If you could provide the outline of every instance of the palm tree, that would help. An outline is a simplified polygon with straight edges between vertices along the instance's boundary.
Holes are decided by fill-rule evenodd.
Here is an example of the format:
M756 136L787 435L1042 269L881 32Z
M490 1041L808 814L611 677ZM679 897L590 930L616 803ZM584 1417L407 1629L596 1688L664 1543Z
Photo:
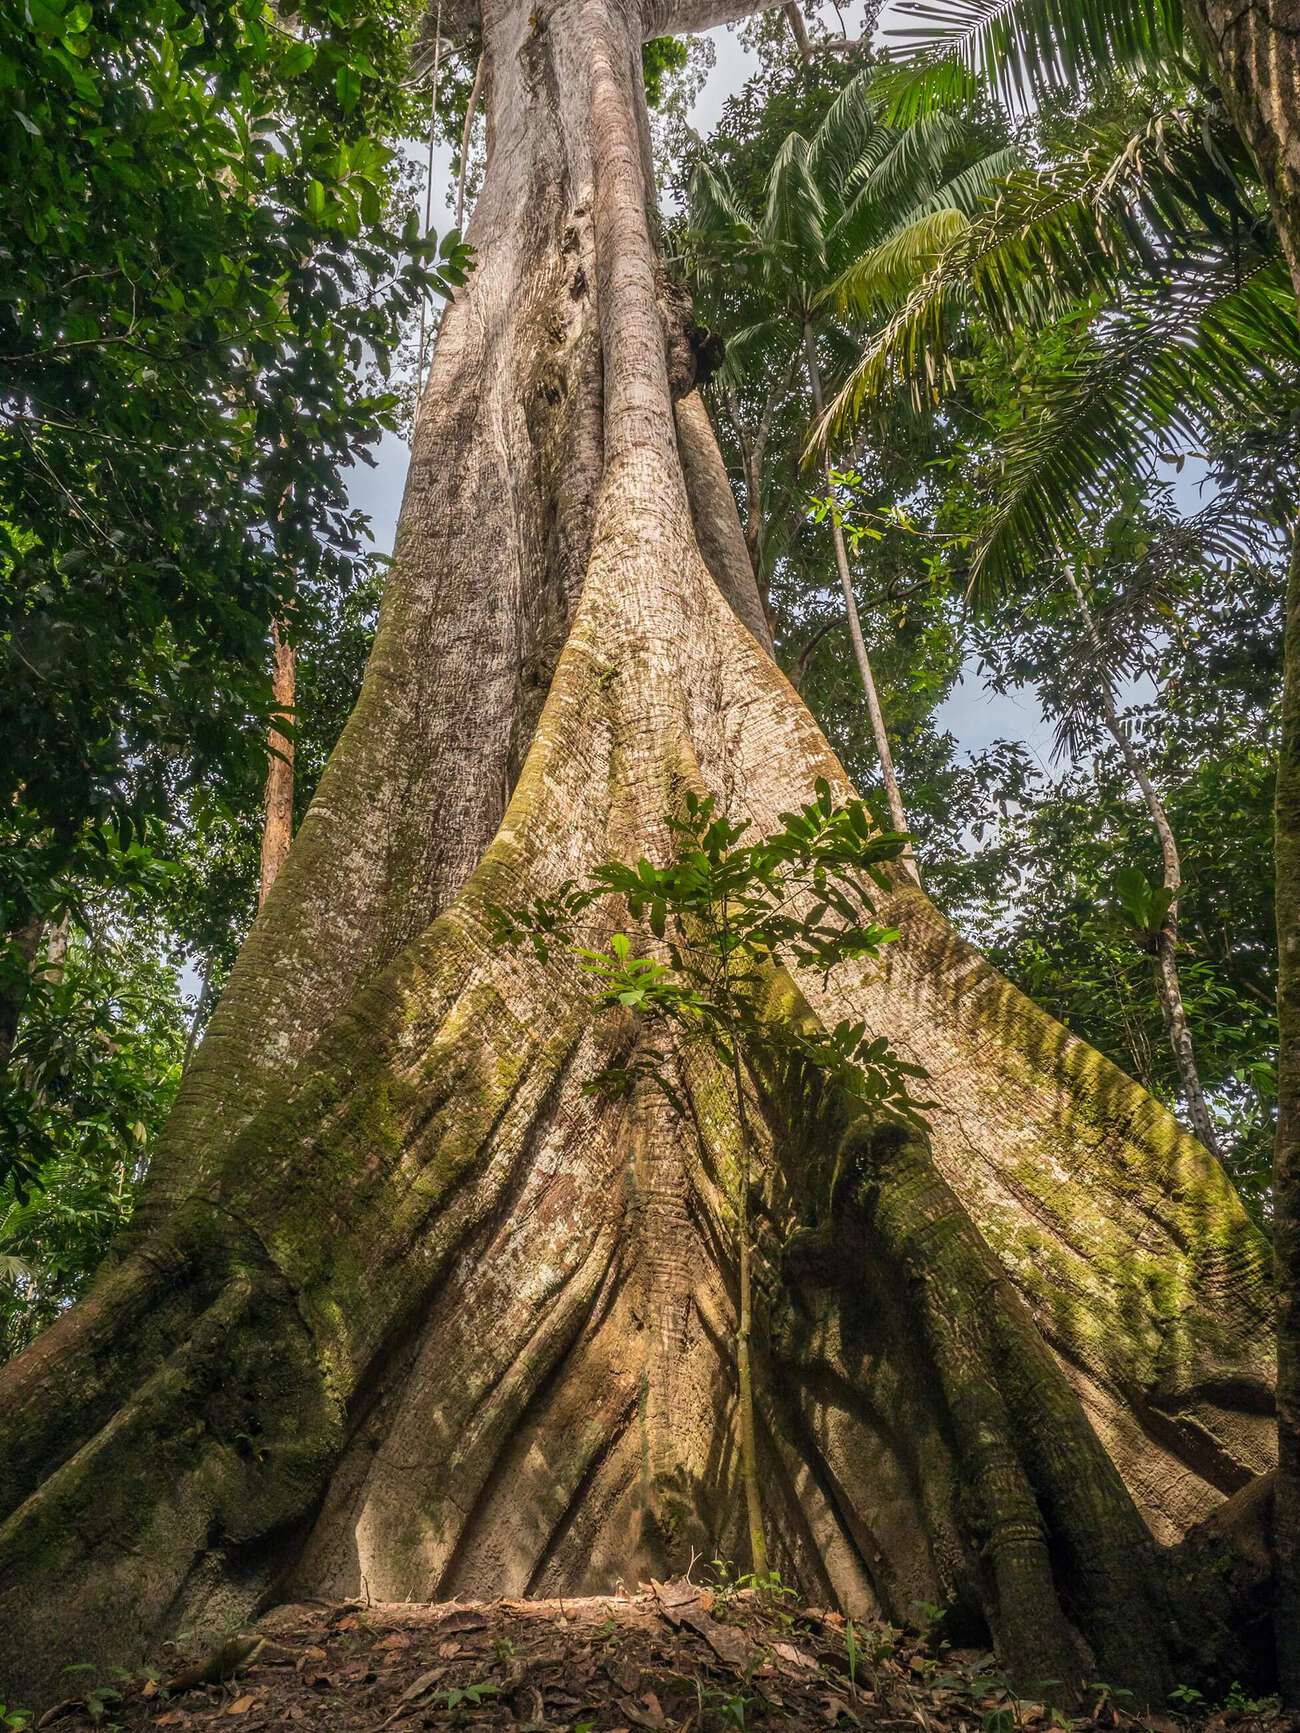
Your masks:
M923 117L984 83L1012 102L1123 73L1190 90L1201 121L1223 106L1199 156L1208 181L1165 175L1166 153L1149 150L1140 171L1148 195L1129 207L1127 245L1105 257L1096 240L1117 227L1113 192L1134 179L1116 158L1114 175L1093 181L1073 232L1043 204L1037 229L1015 220L1032 185L1012 186L973 235L962 236L867 354L828 419L835 426L897 370L941 374L950 286L964 271L965 294L1013 323L1030 315L1035 294L1050 304L1108 276L1131 341L1091 341L1088 365L1067 367L1010 441L1001 515L977 553L977 573L993 579L1015 564L1016 525L1028 526L1039 549L1089 490L1089 471L1128 461L1135 443L1158 425L1196 424L1203 411L1253 401L1298 360L1294 296L1300 292L1300 40L1288 13L1253 0L944 0L910 0L912 64L894 76L892 118ZM1273 1205L1278 1308L1278 1466L1274 1534L1278 1579L1275 1625L1280 1685L1287 1705L1300 1708L1300 535L1293 534L1284 646L1283 720L1276 803L1279 1054ZM1245 163L1258 176L1245 228L1216 192L1224 160ZM1068 267L1031 292L1024 264L1046 235ZM1156 298L1143 316L1125 296L1152 283L1149 252L1153 232L1168 243ZM1072 409L1089 406L1089 380L1098 370L1106 389L1071 435ZM1185 164L1198 155L1190 127L1173 155ZM1157 136L1162 118L1153 114L1146 134Z
M869 71L848 82L810 138L792 132L775 154L759 214L744 210L725 174L705 163L698 166L691 183L692 266L696 283L706 297L744 260L747 299L761 314L729 342L724 388L761 370L766 391L752 432L744 427L732 396L727 404L741 447L748 507L747 539L756 562L761 555L764 472L774 418L799 369L805 374L813 417L820 424L826 407L822 352L841 335L832 324L827 288L898 231L944 233L945 223L972 214L985 191L1012 165L1012 152L1000 149L971 164L969 128L943 112L905 129L890 128L876 119L869 97ZM887 729L858 610L827 444L822 440L818 456L831 504L828 520L853 653L866 698L892 829L908 830ZM909 850L909 871L918 876Z

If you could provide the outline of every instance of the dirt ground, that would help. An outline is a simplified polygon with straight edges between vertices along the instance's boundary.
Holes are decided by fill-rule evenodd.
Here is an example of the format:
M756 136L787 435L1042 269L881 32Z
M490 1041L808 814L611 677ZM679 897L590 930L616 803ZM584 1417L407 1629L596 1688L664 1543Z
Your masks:
M1100 1686L1091 1690L1083 1714L1068 1718L1015 1695L989 1655L927 1647L921 1636L878 1625L855 1627L837 1613L807 1608L780 1594L679 1582L643 1585L637 1594L566 1600L513 1600L433 1604L301 1603L280 1607L214 1652L188 1655L173 1647L144 1674L106 1678L71 1667L67 1699L36 1720L36 1729L133 1733L251 1733L297 1726L319 1733L432 1733L508 1729L515 1733L745 1733L750 1729L922 1729L924 1733L1017 1733L1021 1729L1154 1729L1156 1733L1282 1733L1292 1725L1268 1704L1232 1703L1215 1711L1189 1703L1187 1717L1135 1715Z

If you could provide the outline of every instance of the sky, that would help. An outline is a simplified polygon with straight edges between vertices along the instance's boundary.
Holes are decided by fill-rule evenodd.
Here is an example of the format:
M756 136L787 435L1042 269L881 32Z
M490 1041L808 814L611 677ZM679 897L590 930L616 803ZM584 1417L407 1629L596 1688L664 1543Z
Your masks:
M1032 690L1025 687L1000 696L986 690L971 662L955 689L938 709L937 725L952 732L963 755L979 751L1001 738L1021 742L1045 770L1050 769L1051 724L1045 719ZM351 501L369 515L377 547L390 552L405 480L407 452L403 441L388 435L376 449L377 469L356 469L350 489ZM735 30L722 28L708 33L716 49L716 63L691 109L691 124L705 136L716 124L727 96L738 90L757 67L756 58L744 49ZM432 224L441 233L452 226L456 196L449 148L439 145L434 155ZM830 28L838 31L838 20L832 6L821 8ZM846 3L842 8L849 30L853 29L855 7ZM898 6L891 3L882 13L882 26L887 27Z

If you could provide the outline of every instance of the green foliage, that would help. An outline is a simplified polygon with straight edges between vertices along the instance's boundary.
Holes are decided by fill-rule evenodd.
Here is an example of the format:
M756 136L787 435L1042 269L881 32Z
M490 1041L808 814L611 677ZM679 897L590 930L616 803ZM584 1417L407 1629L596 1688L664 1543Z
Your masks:
M179 1079L186 1024L174 971L147 953L114 944L108 937L95 947L74 931L62 962L37 969L14 1049L11 1092L3 1099L0 1146L11 1158L0 1186L0 1360L17 1351L85 1289L114 1235L128 1219L150 1146L166 1116Z
M448 1711L455 1711L467 1704L473 1707L479 1707L487 1697L497 1694L501 1686L489 1681L475 1681L460 1687L449 1687L435 1694L445 1703Z
M397 161L389 140L408 124L410 99L401 88L412 22L373 0L305 5L287 22L262 0L224 0L192 7L179 0L29 0L0 26L0 132L10 168L0 202L0 576L0 1024L20 1013L33 934L106 891L154 897L165 887L142 882L137 847L160 862L211 809L252 811L261 784L270 698L266 636L274 614L303 642L317 635L352 584L370 581L362 518L347 505L343 476L395 417L397 399L382 380L400 328L422 296L463 283L470 256L454 233L440 243L394 207ZM28 1144L18 1152L29 1168L46 1154Z
M393 154L381 136L401 118L393 94L406 38L374 0L301 8L291 32L261 0L234 0L193 11L177 0L127 0L101 6L37 0L9 14L0 43L6 161L0 279L0 573L6 678L0 684L0 799L21 801L60 836L109 815L124 824L162 806L165 767L179 755L197 776L240 747L253 751L268 701L264 646L269 618L290 605L308 613L316 586L345 585L361 552L361 522L346 506L341 473L392 420L394 398L366 382L373 356L381 366L418 297L463 279L466 257L454 235L442 247L386 210Z
M894 1056L884 1038L868 1039L864 1025L843 1020L830 1030L766 1016L759 995L773 968L790 964L828 974L844 961L873 959L898 932L875 923L870 885L885 886L884 863L898 858L907 838L877 830L860 800L835 806L827 783L819 780L815 799L798 813L782 814L783 829L757 842L742 842L749 826L716 814L714 799L686 793L683 815L665 819L681 851L671 864L604 862L583 886L567 882L553 898L537 898L525 908L492 908L495 942L516 946L527 942L543 964L564 949L591 980L594 1008L626 1010L704 1038L728 1067L761 1055L832 1083L860 1105L922 1124L907 1082L923 1073ZM663 958L638 955L629 936L617 931L599 949L578 943L578 922L610 896L623 901L630 919L644 922L663 947ZM643 1056L635 1066L604 1072L594 1087L623 1094L642 1076L661 1087L680 1112L686 1110L655 1056Z
M1005 102L1021 103L1122 71L1149 71L1185 61L1191 53L1183 0L943 0L900 0L888 35L898 43L905 70L886 85L895 122L906 123L934 107L966 99L982 80L990 82Z
M687 65L689 50L686 40L675 37L658 37L646 41L642 47L642 66L647 105L652 109L658 108L663 99L667 74L681 71Z

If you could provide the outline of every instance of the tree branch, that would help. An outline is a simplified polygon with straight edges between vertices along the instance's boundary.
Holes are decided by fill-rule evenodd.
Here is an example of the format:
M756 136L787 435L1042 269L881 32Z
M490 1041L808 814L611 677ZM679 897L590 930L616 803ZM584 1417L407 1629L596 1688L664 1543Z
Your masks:
M641 15L643 40L667 34L691 34L703 32L720 25L737 22L756 13L773 9L781 0L693 0L643 0Z

